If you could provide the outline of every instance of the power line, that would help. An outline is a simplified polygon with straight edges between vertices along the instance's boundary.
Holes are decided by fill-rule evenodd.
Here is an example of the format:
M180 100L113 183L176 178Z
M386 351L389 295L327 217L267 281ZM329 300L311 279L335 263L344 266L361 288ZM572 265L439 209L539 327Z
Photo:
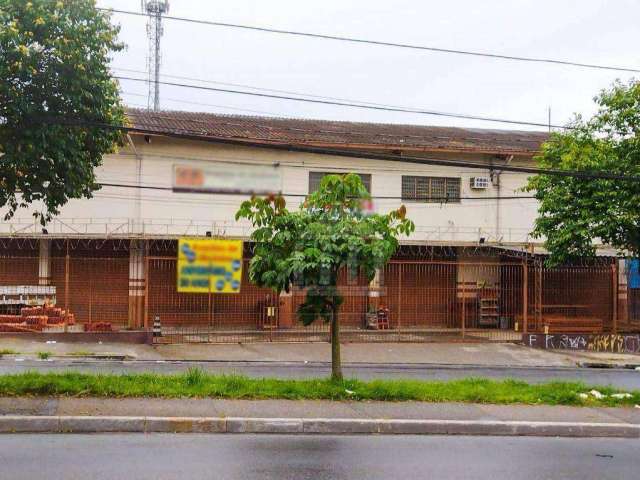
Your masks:
M149 105L145 105L137 103L130 102L126 102L126 105L132 107L140 108L143 109L147 109ZM145 96L146 98L146 95Z
M106 199L121 202L129 202L136 201L151 202L168 207L190 206L201 207L221 207L236 210L240 202L249 197L248 193L244 198L238 199L223 199L218 196L206 198L200 197L196 200L182 197L176 198L171 198L144 196L130 196L106 193L100 193L94 192L92 198ZM451 211L458 209L478 209L495 207L495 201L477 202L447 202L446 200L435 202L430 202L411 200L404 200L398 199L406 206L412 210L416 211L424 208L431 208L440 210L445 208ZM503 203L502 208L527 208L536 205L535 200L524 200L515 204L511 204ZM285 195L283 195L291 207L297 207L304 199L292 199ZM382 202L374 206L382 210L389 208L397 208L398 204L390 205Z
M260 123L246 123L247 118L245 117L242 124L237 121L224 120L220 118L215 119L216 125L222 125L234 127L247 126L260 128L268 130L274 129L315 134L323 134L357 136L364 136L368 137L372 136L371 132L348 130L332 130L312 129L280 125L276 126ZM402 139L409 139L414 138L423 140L427 138L440 140L444 139L451 140L490 140L487 138L466 136L460 135L453 137L446 135L439 134L425 135L414 135L383 133L372 135L386 138L396 137ZM163 112L153 113L153 119L167 120L170 121L174 119ZM211 122L201 119L191 118L187 121L191 123L203 124L206 128L211 126ZM130 117L148 116L146 112L142 113L131 110L126 113ZM251 117L247 120L256 121L261 121ZM537 143L537 140L529 140L528 143ZM145 118L145 124L149 124L149 119ZM444 128L458 128L456 127L441 127ZM535 133L543 133L541 132L532 132Z
M259 87L252 85L238 83L222 82L193 77L168 74L162 74L161 72L160 76L163 77L183 80L187 80L210 84L236 87L268 92L296 95L313 98L341 101L385 107L405 108L401 106L375 102L360 100L356 100L343 97L337 97L313 94L296 91ZM116 70L126 72L143 74L147 75L147 71L114 67L112 70Z
M218 195L214 197L210 195L207 197L200 196L196 199L194 198L176 197L163 197L123 195L112 193L99 193L103 191L93 192L93 198L101 198L124 202L139 201L151 202L168 206L190 205L199 206L221 206L233 208L238 208L238 203L250 196L247 193L243 198L237 199L230 199L222 198ZM463 202L440 199L426 201L417 199L403 199L399 197L393 201L399 201L405 203L410 209L430 208L441 209L445 207L450 210L455 209L485 208L496 206L496 202L492 200L468 202L463 198ZM520 208L535 205L535 199L524 199L516 205L503 205L505 209L511 207ZM291 195L281 194L293 205L297 206L305 199L295 197L298 203L291 199ZM393 206L385 204L377 204L381 208L393 208ZM379 199L372 197L372 199L378 203ZM484 200L479 198L476 200Z
M237 107L223 105L198 102L178 99L171 98L167 98L163 96L162 100L167 101L202 106L207 106L217 108L227 109L232 110L253 113L264 115L279 116L279 115L273 112L267 112L265 111L248 109ZM143 97L147 97L147 95L131 92L122 91L121 94ZM147 109L147 106L136 104L134 105L140 106ZM133 105L132 103L128 103L129 105Z
M171 86L201 90L244 95L256 97L268 98L327 105L366 109L373 110L427 115L472 120L484 121L517 125L524 125L548 128L549 127L563 129L572 128L562 125L550 125L546 122L538 122L524 121L466 114L461 114L428 110L394 107L379 106L368 104L362 104L288 96L228 89L163 81L159 81L160 84ZM115 79L142 82L147 83L146 79L114 75Z
M82 128L101 128L115 130L123 132L153 135L161 135L176 138L242 146L249 146L257 148L342 157L427 165L434 165L472 169L493 170L504 172L513 172L598 180L640 181L640 176L573 170L563 170L532 167L525 167L502 164L490 164L455 160L436 159L388 154L384 154L354 150L346 150L281 143L263 143L258 140L252 139L223 138L207 136L200 131L181 128L174 130L165 130L125 126L97 122L75 121L67 119L42 118L42 123L53 124Z
M99 185L107 187L130 188L145 190L153 190L170 191L178 193L185 193L208 194L210 192L202 191L186 191L165 186L154 186L148 185L100 182ZM370 197L375 200L391 200L418 201L425 200L434 201L434 203L453 203L453 197L430 197L411 199L404 198L400 196L372 196ZM535 196L519 196L481 197L457 196L454 200L505 200L528 199L535 199ZM286 197L306 198L309 194L288 193L282 192L281 194ZM228 192L220 192L219 195L247 196L247 193ZM127 197L134 199L136 197Z
M453 49L393 42L363 39L352 37L314 33L230 23L195 19L191 18L174 16L164 16L163 19L220 27L241 29L268 33L299 36L304 37L380 46L402 48L448 54L453 54L497 59L502 60L535 63L543 63L591 69L638 73L640 73L640 68L612 66L548 58L516 56L477 51ZM137 16L147 16L143 13L109 8L98 8L99 10Z
M354 168L336 167L329 167L325 164L306 160L294 163L290 160L280 160L278 165L290 168L295 168L330 173L343 174L354 170ZM256 165L255 158L238 156L239 155L227 156L216 153L215 158L216 163L232 165ZM402 171L405 175L432 173L438 174L443 171L440 169L410 168L405 166ZM212 159L210 157L186 156L181 154L179 160L208 161ZM397 173L399 169L383 166L375 166L376 172L390 172ZM162 158L175 161L177 156L153 152L154 158ZM457 170L448 170L448 172L463 175L470 173L468 169L461 169ZM135 156L135 152L126 152L120 149L117 155L128 156ZM109 181L119 182L128 180L118 177L108 177ZM164 178L164 176L158 175L147 174L144 177ZM501 172L501 175L518 175L514 172ZM107 179L103 173L100 178ZM365 167L360 170L367 170Z
M161 77L188 80L216 85L221 85L252 89L258 91L282 93L319 99L330 100L382 107L397 109L410 109L410 107L360 100L349 99L342 97L336 97L326 96L295 91L265 88L252 85L216 81L192 77L166 74L160 74ZM190 104L242 110L244 109L228 107L217 105L166 98L166 100ZM113 68L113 70L145 74L147 72L139 70L120 68ZM282 116L272 112L267 112L251 110L245 110L254 113L258 113L276 116ZM544 126L549 129L550 121L543 123L536 123L535 126ZM571 127L563 126L555 126L558 128L566 129ZM123 92L132 95L143 95L133 93ZM448 112L439 112L446 116Z
M333 130L311 129L299 127L293 127L285 125L270 125L266 123L248 123L251 122L259 122L265 118L259 119L251 117L244 117L240 123L238 120L226 119L221 115L215 119L215 126L239 127L243 128L250 127L262 129L266 131L276 130L281 131L288 131L296 133L304 133L320 135L342 135L356 137L360 136L369 137L373 136L385 138L400 138L402 141L406 139L416 139L423 140L427 139L460 141L461 140L483 141L496 140L488 137L478 137L459 135L454 137L434 133L430 135L411 135L378 133L372 134L371 132L348 130ZM152 118L148 118L147 112L140 112L130 109L127 113L128 117L133 118L141 117L143 119L142 123L147 126L165 128L167 127L161 123L156 122L162 120L170 121L175 120L170 115L159 113L153 113ZM196 118L189 118L187 123L199 124L203 126L202 130L188 129L181 127L179 129L187 132L196 132L201 135L206 134L206 131L212 126L212 122ZM531 139L523 142L535 145L536 151L542 139L538 140ZM255 140L259 140L256 136ZM345 142L349 144L353 142Z

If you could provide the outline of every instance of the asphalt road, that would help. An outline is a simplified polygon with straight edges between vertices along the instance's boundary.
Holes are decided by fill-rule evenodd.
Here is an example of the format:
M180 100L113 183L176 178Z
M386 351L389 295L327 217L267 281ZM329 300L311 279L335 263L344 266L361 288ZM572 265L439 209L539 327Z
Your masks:
M344 372L346 377L363 379L386 378L402 378L432 380L445 380L469 377L483 377L499 379L514 378L532 383L559 380L576 380L595 385L610 385L627 389L640 389L640 371L629 369L605 369L558 367L487 367L435 365L382 365L363 364L344 367ZM20 361L10 358L0 359L0 374L17 373L31 370L46 371L75 371L100 373L133 373L150 372L167 374L182 372L194 367L198 367L212 373L240 373L254 377L269 377L294 378L327 377L330 372L330 364L270 362L175 362L153 361L107 361L72 359L54 359L47 361L27 359Z
M612 439L577 439L510 437L414 436L336 436L132 434L86 435L59 434L55 435L0 435L0 478L16 480L61 479L70 480L133 479L137 480L200 479L232 480L239 479L281 480L416 479L546 479L617 480L638 478L638 440Z

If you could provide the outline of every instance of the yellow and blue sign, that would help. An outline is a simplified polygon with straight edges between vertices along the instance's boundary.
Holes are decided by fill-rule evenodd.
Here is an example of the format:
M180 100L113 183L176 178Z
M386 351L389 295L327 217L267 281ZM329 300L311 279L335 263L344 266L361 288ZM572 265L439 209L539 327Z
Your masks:
M239 293L242 279L242 261L243 245L241 240L199 239L180 238L178 246L177 277L177 292L194 293Z

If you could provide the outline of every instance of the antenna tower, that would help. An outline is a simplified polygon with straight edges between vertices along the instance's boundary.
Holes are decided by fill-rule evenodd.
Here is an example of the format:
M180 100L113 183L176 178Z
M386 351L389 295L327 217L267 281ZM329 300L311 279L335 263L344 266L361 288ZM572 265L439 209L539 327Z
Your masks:
M161 56L160 40L163 34L162 15L168 13L169 9L169 0L141 0L141 9L148 14L147 33L149 48L147 61L148 81L148 101L147 108L158 112L160 105L159 88Z

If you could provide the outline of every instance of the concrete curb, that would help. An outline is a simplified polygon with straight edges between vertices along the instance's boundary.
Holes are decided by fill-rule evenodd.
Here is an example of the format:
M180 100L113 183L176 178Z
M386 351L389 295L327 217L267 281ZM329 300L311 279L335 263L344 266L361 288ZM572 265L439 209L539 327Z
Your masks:
M502 421L416 420L358 419L340 419L320 418L316 419L290 418L229 418L207 417L162 417L84 416L0 416L0 433L112 433L116 432L139 433L224 433L313 434L402 434L425 435L522 436L549 437L601 437L640 438L640 425L624 423L589 423Z
M343 368L348 369L421 370L430 369L453 370L533 370L570 371L593 369L604 369L631 370L640 368L638 363L576 361L574 365L539 365L478 364L464 363L459 364L431 362L391 363L365 362L343 362ZM126 354L98 354L84 356L52 353L49 360L77 361L83 363L92 361L96 363L106 362L133 364L159 364L212 365L228 367L284 367L304 369L309 368L331 368L331 361L277 360L183 359L175 358L159 358L155 359L139 358ZM10 360L17 357L32 361L41 361L35 352L0 355L0 359Z
M207 360L175 359L142 359L130 357L116 359L117 355L108 355L104 357L89 356L61 355L52 354L49 360L77 361L83 364L88 362L103 363L145 364L154 365L158 364L211 365L226 367L284 367L300 369L315 368L331 368L331 361L301 361L257 360ZM432 369L446 370L529 370L568 371L577 371L595 368L591 364L576 362L574 366L562 365L535 365L531 366L498 364L494 365L470 364L418 363L383 363L361 362L348 362L343 364L344 369L406 370L417 371ZM4 359L8 360L18 357L31 361L40 361L33 352L22 354L5 354ZM611 364L606 368L622 370L629 370L640 366L639 364ZM0 359L4 358L1 354Z

